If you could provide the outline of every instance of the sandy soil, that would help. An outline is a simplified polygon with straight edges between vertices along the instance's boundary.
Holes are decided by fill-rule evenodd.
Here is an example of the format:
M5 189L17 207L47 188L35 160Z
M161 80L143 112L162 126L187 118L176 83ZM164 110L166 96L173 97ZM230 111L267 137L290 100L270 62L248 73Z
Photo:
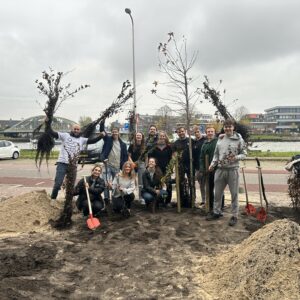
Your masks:
M102 227L93 232L89 231L80 213L73 214L74 226L68 231L54 231L49 226L46 221L55 217L62 202L53 205L45 192L33 192L1 201L0 242L0 299L227 299L298 299L300 271L298 267L300 262L300 226L295 221L299 223L300 217L289 207L274 206L270 208L269 215L265 226L252 217L241 215L237 226L232 228L227 225L231 211L227 208L222 219L209 222L205 220L205 213L201 209L185 210L179 215L174 208L161 209L155 214L151 214L138 204L133 207L133 216L127 220L115 215L105 215L101 217ZM20 214L14 209L18 207Z

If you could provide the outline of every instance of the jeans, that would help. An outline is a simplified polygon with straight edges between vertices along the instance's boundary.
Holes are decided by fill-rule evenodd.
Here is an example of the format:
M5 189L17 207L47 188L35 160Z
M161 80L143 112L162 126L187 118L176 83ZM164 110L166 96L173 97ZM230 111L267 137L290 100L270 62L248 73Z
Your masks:
M95 215L99 213L104 207L103 200L94 200L91 204L92 211L93 215ZM84 216L88 216L89 214L88 200L84 200L84 201L80 203L76 203L79 210L82 210Z
M59 162L57 163L55 179L54 184L51 195L51 199L56 199L59 191L63 183L64 179L65 176L67 172L68 164Z
M114 167L107 164L105 164L105 166L102 177L104 180L106 184L110 181L112 182L115 177L120 171L120 170ZM109 190L107 186L106 187L104 190L104 199L108 199L110 198L109 194Z
M164 203L164 199L166 199L168 195L168 192L164 190L160 190L160 192L159 196L157 195L152 194L148 192L144 192L143 191L142 196L145 201L146 205L148 205L156 199L160 201L163 201Z
M138 194L140 199L141 197L141 193L143 186L142 176L146 169L145 164L144 162L140 162L139 160L138 165L137 175L138 179Z

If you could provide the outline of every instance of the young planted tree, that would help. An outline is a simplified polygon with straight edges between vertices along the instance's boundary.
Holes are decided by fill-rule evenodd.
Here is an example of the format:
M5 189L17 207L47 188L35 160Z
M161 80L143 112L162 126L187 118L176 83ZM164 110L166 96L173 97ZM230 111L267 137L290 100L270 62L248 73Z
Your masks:
M159 84L158 81L153 81L154 87L151 92L172 106L176 106L178 114L184 112L185 116L185 122L189 140L190 172L190 195L192 202L192 207L194 207L195 201L195 186L193 176L193 164L192 145L190 128L191 126L191 118L196 104L200 97L197 89L193 88L192 83L197 79L190 73L193 67L197 58L197 52L193 52L190 57L187 48L187 41L184 36L179 43L175 38L173 32L169 32L168 35L168 40L164 43L160 43L158 47L159 55L159 64L160 70L168 80ZM159 85L166 87L168 92L166 96L162 96L156 92Z
M61 82L64 76L69 73L64 74L63 72L57 72L50 68L50 72L42 71L42 79L38 79L35 81L40 94L46 96L46 101L43 110L46 116L45 119L45 123L42 123L39 127L34 130L34 134L38 133L43 126L45 126L45 131L38 139L37 147L37 151L35 161L38 168L40 169L43 159L46 158L46 162L48 163L51 151L55 145L54 140L50 133L53 119L54 115L60 106L68 99L73 97L80 91L84 89L89 87L89 85L82 85L75 89L71 90L71 84L69 83L65 85Z
M205 80L203 83L203 89L199 89L198 92L201 94L203 94L205 99L209 100L216 109L217 109L216 114L219 115L226 120L227 119L231 119L235 121L236 123L235 130L239 133L240 133L246 143L248 142L250 135L249 127L246 125L236 120L229 111L221 99L221 93L220 91L216 89L211 87L210 84L209 80L207 76L205 76ZM225 93L225 90L222 92ZM219 82L222 83L222 81Z

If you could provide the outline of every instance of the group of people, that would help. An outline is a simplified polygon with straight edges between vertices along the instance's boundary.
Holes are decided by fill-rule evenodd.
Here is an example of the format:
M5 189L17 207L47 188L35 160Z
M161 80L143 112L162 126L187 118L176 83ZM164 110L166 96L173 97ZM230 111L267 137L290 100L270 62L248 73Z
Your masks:
M103 163L94 165L90 175L86 179L86 183L82 178L74 188L74 196L78 195L76 203L79 210L82 210L84 215L88 215L88 208L86 187L89 193L94 213L99 213L111 204L114 211L130 216L131 204L135 197L135 190L139 198L147 207L170 206L172 198L173 169L172 159L180 153L178 168L180 199L182 207L192 207L192 196L195 191L191 188L196 178L200 187L200 201L202 206L208 201L210 211L206 220L218 219L223 216L222 211L224 203L224 190L228 184L232 199L232 216L228 224L232 226L236 224L238 213L239 161L245 158L245 145L241 136L234 131L234 120L224 120L223 127L223 133L217 135L213 125L208 125L205 130L207 135L202 135L198 126L194 127L194 138L190 139L187 135L184 127L177 128L178 139L171 144L165 131L157 131L156 126L150 125L147 138L142 132L136 132L128 149L120 137L119 128L113 128L110 135L104 131L104 123L100 123L100 132L98 136L92 139L87 139L80 136L80 127L76 124L70 133L52 133L53 137L60 138L63 142L58 161L55 182L51 196L55 200L62 184L68 162L67 158L83 149L84 145L88 143L94 143L103 138L104 143L99 159ZM192 160L189 159L192 153Z

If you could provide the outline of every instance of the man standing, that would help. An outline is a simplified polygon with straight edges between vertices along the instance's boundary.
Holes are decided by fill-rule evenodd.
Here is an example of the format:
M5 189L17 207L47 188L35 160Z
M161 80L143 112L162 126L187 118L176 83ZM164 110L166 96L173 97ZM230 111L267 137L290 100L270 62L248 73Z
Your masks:
M193 159L195 171L195 177L199 183L201 196L201 205L205 204L205 182L204 178L203 173L200 172L200 155L202 147L206 139L201 133L199 126L194 126L194 130L195 140L193 148Z
M191 200L193 191L192 190L192 183L190 171L190 164L189 143L189 139L186 135L186 129L182 126L177 129L177 133L179 138L173 143L172 148L173 153L175 152L182 153L179 163L179 168L180 194L181 202L183 207L191 207ZM185 175L187 176L189 189L189 196L186 187L186 180ZM194 140L192 138L192 149L194 144ZM192 171L194 175L194 170L192 170Z
M149 130L148 137L147 137L145 142L146 148L147 153L151 152L151 151L155 146L158 140L158 138L157 127L154 125L150 125Z
M84 144L91 144L95 143L101 139L101 135L95 138L86 138L81 136L81 129L79 125L75 124L72 128L71 132L69 133L56 132L51 129L50 135L56 139L60 139L62 142L60 151L58 159L56 165L57 165L56 170L55 180L51 195L51 199L56 199L59 191L62 185L64 178L66 174L69 163L69 158L73 159L77 154L78 156L80 151L84 149Z
M234 121L229 119L224 121L224 128L225 136L221 139L218 140L212 161L209 167L209 171L213 171L216 166L218 167L215 173L215 177L214 181L215 187L215 197L213 214L206 219L209 220L217 219L223 216L221 211L222 201L222 196L227 185L228 185L231 194L232 216L229 222L229 226L234 226L237 222L239 206L238 199L239 177L239 161L244 159L246 156L245 144L243 139L238 133L234 132Z
M103 173L103 178L112 182L114 178L121 170L123 165L128 159L127 147L125 143L121 140L119 130L118 128L113 128L111 136L107 135L107 134L104 130L104 122L100 124L100 131L103 137L104 142L101 154L100 155L100 160L104 162L105 166L105 170ZM108 187L104 191L104 197L106 202L108 201L109 197Z

